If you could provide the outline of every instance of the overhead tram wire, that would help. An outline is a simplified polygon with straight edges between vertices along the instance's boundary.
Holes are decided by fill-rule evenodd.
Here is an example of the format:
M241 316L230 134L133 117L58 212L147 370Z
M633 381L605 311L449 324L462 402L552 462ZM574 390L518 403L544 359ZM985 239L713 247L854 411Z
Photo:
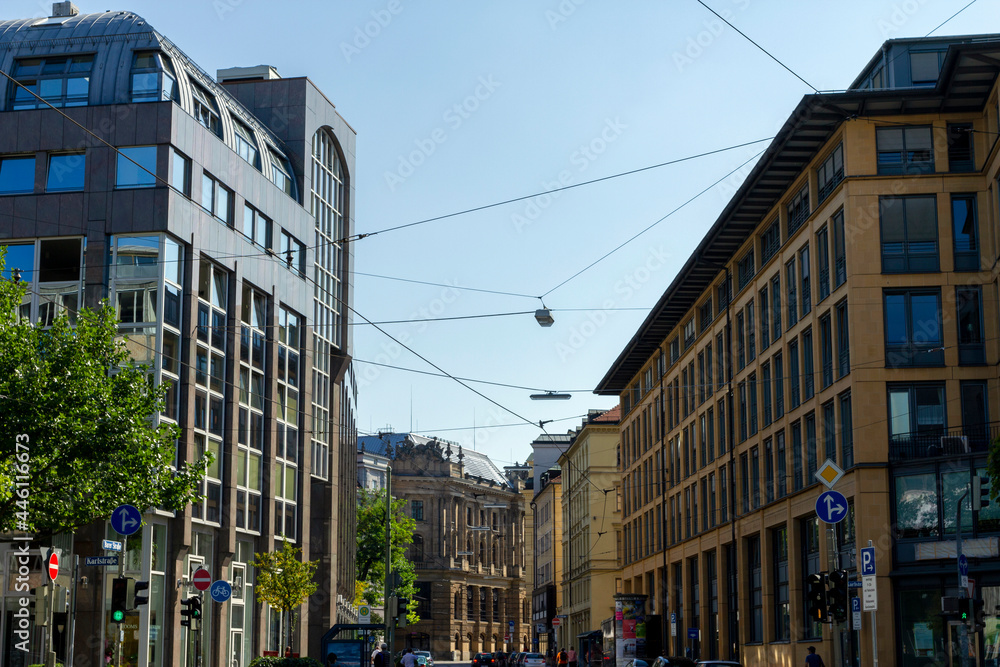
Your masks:
M732 28L743 37L807 86L812 89L814 93L819 93L819 90L786 65L780 60L747 35L725 18L701 0L695 0L701 5Z
M738 171L743 167L762 155L764 151L760 151L714 182L672 210L583 268L542 294L540 298L547 296L556 290L562 287L605 259L627 245L682 209L709 191L730 176Z
M545 195L568 190L650 170L681 163L695 159L749 146L774 139L773 136L683 157L652 165L564 186L466 209L413 222L394 226L371 232L355 234L338 240L334 243L349 242L359 240L380 234L412 227L501 206Z
M355 358L351 361L390 369L437 377L449 377L442 374L377 362ZM477 379L460 377L464 381L491 385L528 391L549 391L546 389ZM560 393L592 393L592 389L575 389L573 390L559 390Z
M978 0L972 0L956 12L943 22L927 33L924 37L928 37L949 22L967 9Z

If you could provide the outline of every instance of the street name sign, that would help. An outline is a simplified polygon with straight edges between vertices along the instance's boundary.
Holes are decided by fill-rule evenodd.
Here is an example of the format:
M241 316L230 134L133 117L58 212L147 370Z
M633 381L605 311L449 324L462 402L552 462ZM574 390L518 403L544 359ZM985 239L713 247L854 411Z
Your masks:
M85 557L85 566L96 566L100 567L115 566L119 564L119 556L99 556L95 557Z

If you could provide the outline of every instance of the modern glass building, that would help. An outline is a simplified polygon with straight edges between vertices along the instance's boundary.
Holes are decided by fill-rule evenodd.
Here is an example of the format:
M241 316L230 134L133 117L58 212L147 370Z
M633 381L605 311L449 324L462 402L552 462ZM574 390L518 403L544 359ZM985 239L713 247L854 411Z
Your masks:
M225 603L204 602L202 653L207 664L246 665L255 656L277 649L282 616L254 596L253 556L291 542L319 564L317 593L294 615L293 651L319 655L319 638L332 624L353 619L356 483L356 389L351 368L351 253L345 239L353 230L354 133L325 95L305 77L282 79L271 67L237 68L212 77L140 17L127 11L81 14L66 1L55 5L52 17L0 21L0 70L7 74L0 97L0 245L8 246L7 272L17 268L30 289L22 314L41 322L108 299L117 309L123 337L136 360L149 364L155 381L171 387L161 419L181 426L176 462L181 466L208 450L216 456L205 477L202 500L175 514L149 509L143 530L128 541L126 576L151 583L149 604L126 616L123 660L134 664L195 666L194 636L180 625L181 599L193 593L190 576L198 566L233 584L233 598ZM116 537L109 525L56 538L65 551L58 583L73 587L73 556L79 556L74 649L76 664L103 664L118 629L109 616L110 568L84 567L84 557L103 554L102 539ZM0 612L0 665L12 665L13 591L3 585ZM59 662L71 659L70 617L62 611L52 632ZM26 664L41 663L46 630L33 626ZM0 542L0 582L11 562L8 543Z

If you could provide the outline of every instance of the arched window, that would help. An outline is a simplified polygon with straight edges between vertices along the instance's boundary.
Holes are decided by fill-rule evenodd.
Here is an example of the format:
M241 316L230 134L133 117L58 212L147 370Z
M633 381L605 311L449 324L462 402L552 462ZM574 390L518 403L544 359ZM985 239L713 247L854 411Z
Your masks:
M422 536L418 535L414 535L411 547L411 560L416 563L423 562L424 556L424 541Z
M344 222L349 219L345 194L345 176L338 149L331 132L321 128L313 137L311 207L316 219L316 247L329 248L329 252L317 252L315 262L318 284L326 285L326 289L318 290L315 295L318 311L316 319L319 324L314 328L316 336L323 338L324 342L337 348L342 347L342 300L346 298L344 288L346 267L342 242L348 231ZM272 151L272 172L276 171Z

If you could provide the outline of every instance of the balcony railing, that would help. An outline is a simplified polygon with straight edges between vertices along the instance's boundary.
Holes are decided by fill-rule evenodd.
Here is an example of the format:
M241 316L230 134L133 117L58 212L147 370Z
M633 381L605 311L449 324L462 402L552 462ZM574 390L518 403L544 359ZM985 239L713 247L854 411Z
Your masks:
M890 461L897 462L907 460L953 456L971 453L984 453L988 451L989 443L1000 436L1000 421L982 424L957 427L948 429L940 428L929 429L890 436L889 449Z

